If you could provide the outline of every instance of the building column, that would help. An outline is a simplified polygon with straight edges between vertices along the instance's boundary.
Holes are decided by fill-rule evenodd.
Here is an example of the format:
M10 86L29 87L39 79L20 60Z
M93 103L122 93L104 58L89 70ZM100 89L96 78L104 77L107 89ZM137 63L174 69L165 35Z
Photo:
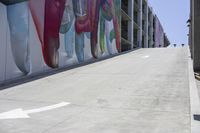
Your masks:
M193 33L193 43L192 41L193 45L193 60L194 70L196 71L200 71L200 0L194 0L192 7L193 5L193 19L192 17L193 21L192 23Z
M150 42L149 47L152 48L153 46L153 31L154 33L153 29L154 31L153 26L153 8L152 11L150 15Z
M138 16L139 29L138 32L138 45L141 49L142 45L142 14L143 16L142 11L142 4L143 0L138 0L139 11Z
M129 21L128 26L128 39L131 43L131 49L133 49L133 43L134 45L133 39L134 41L133 37L133 33L134 23L133 19L134 21L134 0L129 0L128 3L129 4L128 11L128 13L129 17L130 15L131 21Z
M148 48L148 22L149 24L148 19L148 1L146 0L146 5L144 11L145 18L144 29L145 34L144 37L144 48Z

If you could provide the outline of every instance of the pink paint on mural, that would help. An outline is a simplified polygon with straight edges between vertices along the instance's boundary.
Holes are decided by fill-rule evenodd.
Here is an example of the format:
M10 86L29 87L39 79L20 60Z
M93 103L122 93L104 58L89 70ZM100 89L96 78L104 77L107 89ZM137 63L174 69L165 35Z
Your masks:
M45 0L30 0L29 4L30 8L34 23L35 23L36 28L38 36L42 46L43 49L44 45L43 47L44 44L43 36L44 30L44 16L45 12L44 14L45 10Z

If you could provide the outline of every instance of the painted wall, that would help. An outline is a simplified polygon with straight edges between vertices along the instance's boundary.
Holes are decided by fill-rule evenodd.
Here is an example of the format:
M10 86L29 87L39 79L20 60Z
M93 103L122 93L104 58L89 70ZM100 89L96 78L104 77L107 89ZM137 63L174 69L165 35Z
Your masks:
M155 16L155 47L164 47L164 30L157 16Z
M67 66L83 62L91 59L95 59L114 54L120 52L120 27L121 16L120 14L121 10L120 3L121 0L0 0L0 82L35 73L43 72L45 70L52 70L60 67Z

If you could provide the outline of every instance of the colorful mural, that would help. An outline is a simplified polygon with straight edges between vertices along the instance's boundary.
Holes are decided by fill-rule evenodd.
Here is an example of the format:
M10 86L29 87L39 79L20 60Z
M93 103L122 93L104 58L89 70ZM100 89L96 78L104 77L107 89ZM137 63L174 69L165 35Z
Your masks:
M61 22L65 7L65 0L30 0L31 13L33 14L33 19L37 28L37 30L42 46L43 56L45 61L47 65L53 68L59 67L58 66L59 55L58 51L60 43L59 40L59 31L61 24ZM41 7L40 12L38 10L40 4L44 7ZM43 33L39 33L42 31L43 31ZM41 17L41 13L43 14ZM42 22L38 22L41 21L42 19Z
M75 25L76 35L76 53L83 53L83 49L84 45L81 40L83 40L84 35L83 37L84 32L89 32L91 33L90 37L91 41L91 52L94 58L97 58L98 56L97 50L99 21L100 21L100 44L102 53L105 52L105 42L104 38L105 32L105 22L106 20L110 21L113 20L114 28L115 28L116 40L116 46L119 52L120 50L120 26L119 22L120 18L119 17L118 19L116 14L120 12L120 1L113 2L113 0L73 0L73 3L74 13L76 17ZM82 61L83 55L79 55L79 60ZM117 10L117 6L118 4L118 8Z
M26 74L30 72L30 53L28 41L28 34L29 30L28 23L29 25L28 14L29 9L28 7L28 3L24 0L23 1L21 0L16 1L12 0L1 0L1 2L7 5L7 17L8 23L10 30L10 35L11 47L13 55L14 60L17 66L22 72ZM20 2L20 4L17 3Z
M66 54L64 63L67 65L67 59L73 59L75 54L77 62L78 64L87 60L86 54L90 53L93 59L99 58L105 55L108 56L115 53L120 52L120 25L121 19L120 10L121 0L0 0L0 7L2 10L6 10L5 15L7 18L8 27L9 31L1 31L10 34L10 39L6 38L10 42L13 60L20 71L25 74L31 73L33 68L32 66L33 60L31 56L39 51L33 51L31 48L33 44L38 44L38 42L32 42L32 36L29 36L33 29L37 32L35 33L38 38L43 56L43 62L50 68L58 68L60 63L61 56L60 52L63 47ZM61 41L61 35L65 37ZM4 46L9 44L0 44ZM5 38L0 38L0 40Z

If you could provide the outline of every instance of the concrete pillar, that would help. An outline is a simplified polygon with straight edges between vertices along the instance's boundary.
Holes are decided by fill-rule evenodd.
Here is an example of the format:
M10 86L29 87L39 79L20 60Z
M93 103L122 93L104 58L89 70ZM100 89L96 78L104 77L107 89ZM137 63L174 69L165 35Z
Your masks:
M129 20L128 27L128 39L131 43L131 49L133 49L133 44L134 44L133 40L134 42L133 35L134 21L133 22L134 18L134 0L129 0L128 3L129 7L128 8L128 15L130 16L131 20L130 22Z
M149 21L150 25L150 42L149 47L152 48L153 46L153 10L151 8L150 19L150 23Z
M139 26L138 35L138 44L141 49L142 45L142 6L143 0L138 0L139 11L138 16L138 22Z
M146 0L146 5L144 11L146 12L144 13L145 17L144 30L145 33L144 38L144 48L148 48L148 22L149 24L148 19L148 1Z
M194 0L192 7L193 5L193 20L192 24L193 32L193 56L194 70L196 71L200 71L200 0Z

